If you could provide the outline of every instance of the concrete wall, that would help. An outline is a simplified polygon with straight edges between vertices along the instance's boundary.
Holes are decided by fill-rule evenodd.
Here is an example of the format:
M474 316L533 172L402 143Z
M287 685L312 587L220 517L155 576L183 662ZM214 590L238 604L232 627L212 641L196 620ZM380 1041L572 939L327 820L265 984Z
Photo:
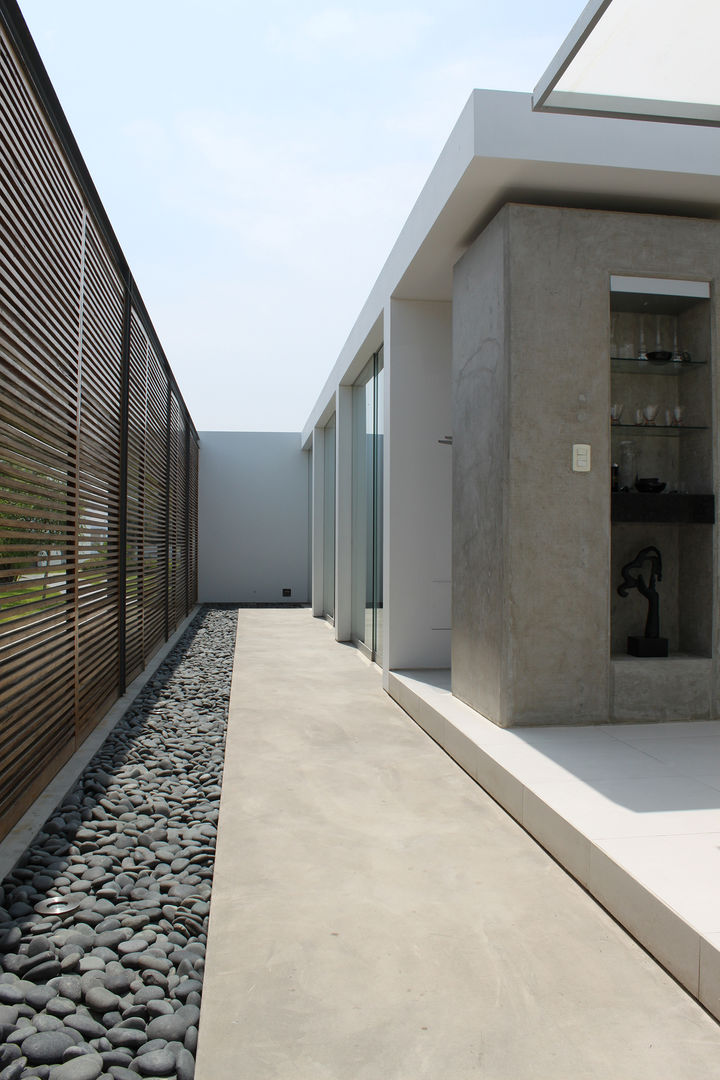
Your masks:
M306 603L310 601L309 546L309 455L300 450L300 433L200 432L199 494L199 598L201 602ZM291 589L291 597L282 597L283 588Z
M610 634L611 558L610 495L610 325L609 280L611 273L716 281L720 275L720 226L712 222L656 216L506 205L456 267L453 322L454 480L453 693L500 724L603 722L620 713L613 703ZM644 666L638 686L657 718L676 715L682 699L700 699L698 686L683 683L679 666L675 700L654 694ZM593 466L589 473L572 472L572 444L591 444ZM717 543L695 572L717 581ZM713 673L714 710L718 710L718 664ZM708 666L695 665L696 677L708 679ZM717 326L717 300L713 300L712 321Z
M593 722L608 719L610 530L609 361L609 274L625 231L624 215L578 213L513 206L508 208L511 397L510 401L511 445L508 499L509 597L508 714L517 722ZM590 473L572 472L572 444L590 443L595 460Z
M505 212L495 219L460 261L455 270L453 317L452 395L453 450L453 501L452 692L478 711L497 721L504 715L502 692L504 681L506 612L505 515L509 449L508 395L509 391L509 370L505 276L507 216Z

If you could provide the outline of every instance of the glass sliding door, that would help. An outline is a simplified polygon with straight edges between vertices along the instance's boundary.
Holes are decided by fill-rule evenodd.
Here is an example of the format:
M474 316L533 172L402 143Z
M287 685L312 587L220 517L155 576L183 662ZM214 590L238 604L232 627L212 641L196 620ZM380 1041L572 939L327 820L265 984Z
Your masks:
M382 523L382 465L383 447L382 424L383 386L382 348L367 364L353 388L352 529L352 637L374 660L382 657L382 616L383 594L382 569L383 536Z
M323 489L323 613L327 618L334 619L335 597L335 515L336 427L334 414L324 430L323 451Z
M372 486L373 364L371 360L352 389L352 531L351 554L351 627L353 640L371 650L371 641L367 642L368 566L372 556L372 539L369 531L372 517L369 496Z
M383 350L381 346L376 358L375 393L374 480L373 523L374 552L373 565L373 652L380 662L383 656L383 485L384 461L384 381Z

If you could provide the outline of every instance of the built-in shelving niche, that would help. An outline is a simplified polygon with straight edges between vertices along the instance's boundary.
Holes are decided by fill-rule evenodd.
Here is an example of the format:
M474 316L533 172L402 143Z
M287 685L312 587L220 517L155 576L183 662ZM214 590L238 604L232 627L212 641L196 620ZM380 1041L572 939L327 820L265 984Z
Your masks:
M675 657L710 657L712 653L714 484L713 480L710 288L708 282L612 276L610 294L611 326L611 402L623 406L620 422L611 424L612 463L621 463L623 442L630 443L636 455L636 472L639 477L656 477L667 483L664 494L644 495L632 489L612 495L611 650L614 658L627 658L627 636L643 633L647 603L635 589L626 599L616 594L621 579L621 568L645 546L656 545L663 557L663 579L660 586L661 634L669 639L670 661ZM642 412L647 405L659 406L655 422L648 425ZM643 356L664 351L677 358L656 362ZM678 406L683 409L679 424L673 412Z

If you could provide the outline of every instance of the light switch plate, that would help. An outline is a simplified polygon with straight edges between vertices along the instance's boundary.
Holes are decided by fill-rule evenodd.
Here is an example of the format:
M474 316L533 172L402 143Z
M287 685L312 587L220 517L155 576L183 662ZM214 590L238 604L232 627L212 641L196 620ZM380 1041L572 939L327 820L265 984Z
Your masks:
M591 471L591 446L588 444L573 444L572 470L576 472L587 472Z

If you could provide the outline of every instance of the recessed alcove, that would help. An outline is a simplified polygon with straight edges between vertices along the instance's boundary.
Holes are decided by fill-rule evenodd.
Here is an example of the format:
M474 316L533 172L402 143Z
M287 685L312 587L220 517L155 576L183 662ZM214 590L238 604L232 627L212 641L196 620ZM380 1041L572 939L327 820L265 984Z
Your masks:
M644 547L654 546L661 552L663 577L657 588L661 598L661 636L668 638L670 655L712 656L713 559L712 402L710 351L710 291L708 282L652 278L611 276L610 290L611 332L611 451L614 467L612 510L611 617L611 654L625 655L627 636L643 633L647 603L635 589L624 599L617 594L622 568ZM657 478L665 487L661 493L648 494L637 491L636 478Z
M708 282L651 278L612 277L610 296L611 328L611 448L614 489L611 500L611 645L610 712L615 720L701 719L711 716L714 587L713 582L713 478L710 290ZM660 635L668 640L669 656L653 659L628 656L628 637L644 633L648 601L634 588L624 598L618 594L623 568L646 547L656 548L662 555L662 579L656 584L660 602ZM656 478L666 487L658 494L638 492L636 478ZM649 566L642 571L647 582Z

